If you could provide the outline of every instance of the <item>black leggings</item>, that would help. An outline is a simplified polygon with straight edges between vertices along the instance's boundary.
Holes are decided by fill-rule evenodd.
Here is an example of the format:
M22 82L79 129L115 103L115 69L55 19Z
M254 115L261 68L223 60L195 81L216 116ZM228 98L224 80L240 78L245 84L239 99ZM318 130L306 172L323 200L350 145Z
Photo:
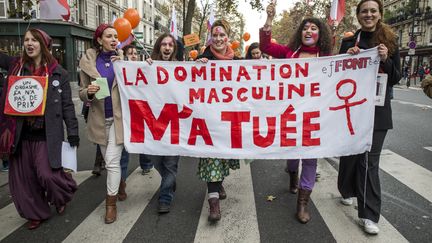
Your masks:
M207 182L208 192L208 193L219 192L222 185L222 181L218 181L220 182Z

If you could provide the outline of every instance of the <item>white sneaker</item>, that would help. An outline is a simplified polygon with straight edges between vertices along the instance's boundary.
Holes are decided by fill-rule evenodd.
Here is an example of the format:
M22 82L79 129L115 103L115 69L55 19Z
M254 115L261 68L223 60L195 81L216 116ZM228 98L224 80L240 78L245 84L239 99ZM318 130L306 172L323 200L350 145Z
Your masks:
M353 204L353 198L349 197L351 198L341 198L340 201L343 205L349 206Z
M359 223L359 225L363 227L364 231L369 234L374 235L378 234L379 232L378 224L368 219L360 218Z

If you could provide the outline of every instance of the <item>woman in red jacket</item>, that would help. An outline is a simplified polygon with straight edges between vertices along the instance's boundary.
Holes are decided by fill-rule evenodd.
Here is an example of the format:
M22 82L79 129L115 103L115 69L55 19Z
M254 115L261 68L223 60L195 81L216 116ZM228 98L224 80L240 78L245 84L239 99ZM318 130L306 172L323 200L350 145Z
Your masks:
M286 46L271 42L271 27L272 21L275 15L275 4L271 3L267 8L267 19L264 27L260 29L260 47L261 51L275 58L310 58L322 56L327 56L331 54L331 38L330 31L326 24L316 18L307 18L302 21L292 38L290 43ZM302 164L303 168L300 180L299 190L297 189L298 185L298 173L299 159L289 159L287 162L287 170L290 176L290 190L293 194L298 192L297 207L297 212L296 216L301 223L306 223L311 219L307 206L315 181L316 175L317 159L302 159Z

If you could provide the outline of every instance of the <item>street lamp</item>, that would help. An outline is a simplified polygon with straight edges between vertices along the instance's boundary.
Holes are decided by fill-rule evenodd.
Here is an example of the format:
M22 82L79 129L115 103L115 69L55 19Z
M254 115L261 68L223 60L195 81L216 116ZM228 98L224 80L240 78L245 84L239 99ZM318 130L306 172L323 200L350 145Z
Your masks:
M420 14L420 10L418 7L418 1L416 1L416 3L415 10L413 14L411 28L410 41L408 44L409 48L410 48L408 52L409 58L409 64L408 64L411 68L413 65L413 55L415 55L416 41L416 34L415 36L414 31L416 24L416 17ZM409 77L407 86L409 87L409 83L411 79L411 74ZM416 85L416 77L414 77L414 85ZM414 73L415 67L413 67L413 72L411 73Z

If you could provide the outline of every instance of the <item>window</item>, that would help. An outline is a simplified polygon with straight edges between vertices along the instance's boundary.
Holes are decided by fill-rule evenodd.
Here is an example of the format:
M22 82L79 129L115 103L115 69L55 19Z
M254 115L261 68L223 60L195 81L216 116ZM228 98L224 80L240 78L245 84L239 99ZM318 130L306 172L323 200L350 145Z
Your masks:
M83 0L79 0L79 24L82 25L86 25L88 24L87 13L87 1Z
M132 8L138 9L137 8L138 5L137 0L133 0Z
M398 37L399 47L402 47L402 41L403 33L403 29L401 29L400 28Z
M105 23L105 15L103 6L99 5L97 8L97 21L98 25L103 24L101 23Z
M95 13L96 23L96 27L100 25L98 11L99 6L97 5L95 5Z
M0 18L6 18L7 16L6 0L0 0Z
M128 8L128 0L123 0L123 7Z
M149 43L152 44L153 44L153 32L151 26L149 29L149 35L150 39Z
M429 30L429 44L432 44L432 27L430 27Z

